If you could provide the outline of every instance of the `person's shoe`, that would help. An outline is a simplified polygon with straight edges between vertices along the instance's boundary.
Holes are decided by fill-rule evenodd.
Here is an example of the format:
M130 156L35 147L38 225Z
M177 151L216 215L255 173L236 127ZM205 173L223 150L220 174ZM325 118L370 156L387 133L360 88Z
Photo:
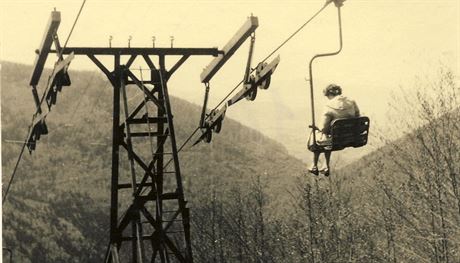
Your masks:
M321 171L321 175L322 174L327 177L331 174L330 173L329 168L326 167L326 168L321 169L320 173Z
M313 174L317 176L319 175L319 171L317 167L318 166L314 166L310 168L309 167L308 171Z

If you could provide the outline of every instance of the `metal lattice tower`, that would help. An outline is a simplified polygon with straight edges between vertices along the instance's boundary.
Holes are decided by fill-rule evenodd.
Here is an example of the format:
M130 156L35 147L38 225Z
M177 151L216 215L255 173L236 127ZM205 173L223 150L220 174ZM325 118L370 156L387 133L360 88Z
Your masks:
M62 48L57 37L57 30L60 23L60 12L53 11L40 48L37 52L37 56L30 83L37 110L28 138L27 147L31 153L41 135L47 134L46 116L56 102L58 93L63 87L71 85L67 70L72 59L79 55L87 56L106 76L113 87L113 105L111 185L110 233L110 245L106 255L106 262L193 262L190 235L190 218L184 194L173 120L173 115L169 97L168 81L177 69L191 56L217 56L223 53L216 48L160 48L70 47ZM56 53L58 58L49 81L45 89L47 107L42 107L42 102L38 95L37 88L47 57L51 53ZM139 57L148 65L150 74L147 80L139 79L130 68ZM127 89L134 87L141 90L144 98L132 109L128 109ZM121 176L121 158L126 151L129 162L129 176ZM171 56L180 57L170 69L165 68L166 58ZM101 57L112 59L114 68L110 68L100 61ZM146 155L145 149L150 140L151 151ZM51 49L54 42L55 50Z
M80 55L88 57L106 76L113 87L111 190L110 229L110 243L105 256L105 262L193 262L190 233L190 217L183 189L172 111L167 83L173 74L192 56L211 56L215 57L203 71L200 78L206 87L205 99L209 91L209 82L216 73L244 42L251 35L250 58L254 41L253 34L258 25L258 17L251 16L221 51L216 48L172 48L160 48L150 47L146 48L118 47L75 47L61 47L57 35L57 30L60 23L60 12L53 11L36 59L30 82L37 109L28 137L26 145L30 152L34 151L40 136L48 133L46 118L63 87L71 84L67 70L74 57ZM219 133L227 106L249 96L254 100L257 88L267 89L270 76L280 61L278 56L271 64L261 63L257 68L255 76L249 76L250 60L248 62L244 88L219 110L212 110L205 120L206 98L200 123L203 134L199 141L205 136L209 142L211 132ZM37 91L37 87L47 58L49 53L56 53L58 58L42 98L46 98L47 107L43 107ZM128 108L128 89L139 89L143 96L132 110ZM141 60L148 66L148 77L145 81L141 70L137 76L131 68L135 60ZM172 67L166 69L166 60L171 57L178 57ZM122 168L124 152L128 159L129 173ZM111 67L104 64L100 58L112 59ZM150 152L146 150L146 145L150 145Z
M113 86L113 124L111 198L110 233L110 248L106 256L108 262L119 262L119 249L125 249L127 243L131 243L132 262L193 262L190 235L190 220L183 189L173 118L167 83L172 74L192 55L218 55L218 49L181 49L169 48L161 49L109 48L67 48L64 53L86 54L105 74ZM141 56L150 68L150 80L141 80L131 71L130 66L138 56ZM134 109L128 109L126 90L132 86L139 88L145 96ZM125 181L120 177L120 164L121 150L126 151L130 164L131 180ZM114 60L114 67L111 71L96 58L97 54L112 55ZM139 144L148 145L148 139L153 139L154 151L143 156L139 152ZM168 55L182 56L171 69L166 70L165 61ZM121 214L119 210L121 202L120 197L129 195L133 197L124 208L126 212ZM155 109L144 112L147 104L153 105ZM158 56L158 65L154 64L150 56ZM125 64L120 63L124 55L130 56Z

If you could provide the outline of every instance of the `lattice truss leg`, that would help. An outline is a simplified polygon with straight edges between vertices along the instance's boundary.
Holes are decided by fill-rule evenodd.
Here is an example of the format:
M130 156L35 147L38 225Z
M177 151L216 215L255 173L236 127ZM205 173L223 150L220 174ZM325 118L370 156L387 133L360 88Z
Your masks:
M151 69L139 77L139 72L134 73L128 66L120 65L119 57L115 57L115 69L110 73L95 56L88 56L106 73L114 88L112 175L111 204L111 224L110 247L106 256L106 262L192 262L190 234L189 213L184 196L172 115L167 85L168 80L174 68L168 72L165 68L164 56L159 56L159 68L157 69L148 56L143 56ZM143 96L132 97L140 101L132 107L133 101L127 97L136 88ZM142 79L146 75L150 75L148 80Z

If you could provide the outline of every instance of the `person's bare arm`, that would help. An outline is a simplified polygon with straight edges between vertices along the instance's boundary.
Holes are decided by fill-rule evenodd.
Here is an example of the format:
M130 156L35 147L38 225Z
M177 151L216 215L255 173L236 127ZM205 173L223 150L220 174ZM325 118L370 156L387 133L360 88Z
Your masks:
M332 115L327 112L326 111L323 115L322 125L321 127L321 131L325 134L329 134L330 132L330 128L332 120Z
M355 110L355 117L360 117L360 111L358 106L356 102L354 100L353 102Z

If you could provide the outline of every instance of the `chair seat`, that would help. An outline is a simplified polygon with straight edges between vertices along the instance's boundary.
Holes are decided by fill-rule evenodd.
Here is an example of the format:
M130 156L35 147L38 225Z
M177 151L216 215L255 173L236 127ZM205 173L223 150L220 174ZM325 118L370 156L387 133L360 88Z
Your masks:
M342 119L337 119L333 121L331 125L331 129L332 151L336 151L341 150L348 147L355 147L353 148L361 147L367 144L368 139L369 127L370 121L368 117L363 116L363 117L348 118Z

